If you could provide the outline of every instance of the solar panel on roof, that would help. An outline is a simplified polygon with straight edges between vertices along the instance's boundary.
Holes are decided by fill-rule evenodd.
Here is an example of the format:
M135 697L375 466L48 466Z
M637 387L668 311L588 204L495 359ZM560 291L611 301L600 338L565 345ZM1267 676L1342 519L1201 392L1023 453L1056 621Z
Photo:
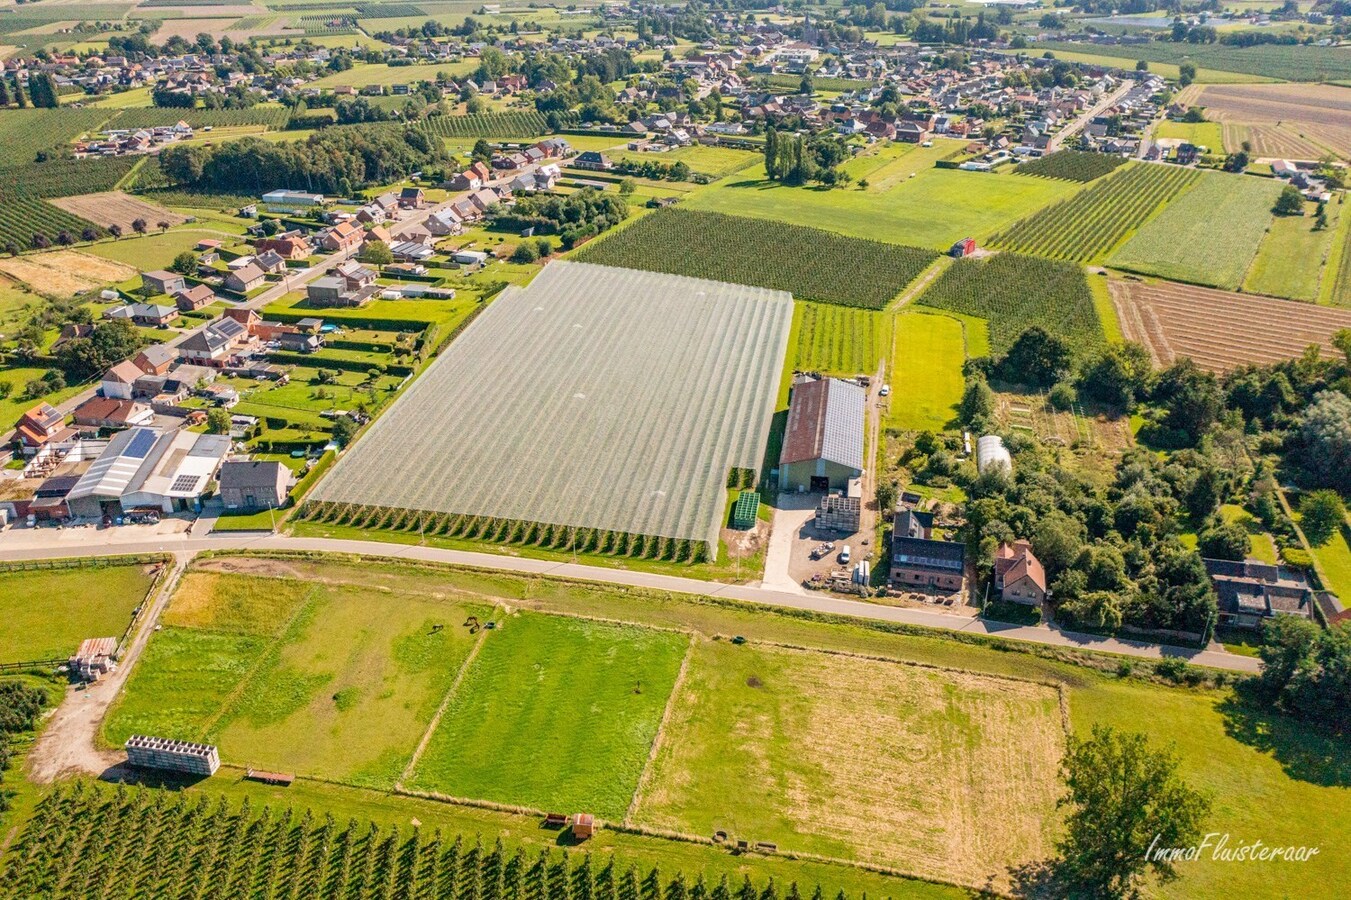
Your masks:
M194 475L181 475L176 478L170 489L175 492L189 492L195 489L200 479L200 476Z
M158 437L157 433L150 431L139 431L131 439L124 452L124 456L141 459L145 458L153 447Z

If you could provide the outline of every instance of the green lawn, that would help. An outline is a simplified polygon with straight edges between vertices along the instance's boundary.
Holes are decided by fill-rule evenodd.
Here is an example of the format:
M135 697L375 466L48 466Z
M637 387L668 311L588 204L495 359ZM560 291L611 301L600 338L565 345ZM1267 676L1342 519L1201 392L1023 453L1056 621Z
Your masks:
M962 365L965 359L963 322L944 315L909 310L896 315L894 322L894 335L889 380L892 389L885 426L892 429L942 431L954 416L963 391Z
M264 307L262 313L264 317L278 313L319 317L339 324L376 319L405 322L422 325L433 324L440 326L442 335L460 322L478 306L477 294L471 289L464 291L453 300L421 300L417 299L377 300L360 309L327 308L317 311L306 304L306 295L303 291L293 292Z
M1342 208L1340 204L1327 204L1328 228L1314 231L1316 204L1306 203L1305 216L1274 217L1243 284L1245 291L1311 302L1318 298L1326 261L1329 257Z
M1218 154L1223 152L1223 137L1222 126L1216 122L1189 123L1166 120L1157 124L1154 136L1158 139L1180 139L1197 146L1206 148L1210 152Z
M221 238L229 237L215 230L193 226L181 226L168 232L126 237L119 240L98 242L85 250L90 254L130 265L144 271L167 268L179 253L191 249L203 238Z
M1124 339L1117 314L1108 289L1108 278L1100 276L1090 276L1087 280L1093 298L1093 302L1098 318L1102 324L1104 335L1108 343L1122 343Z
M622 819L636 789L689 641L684 635L575 619L522 613L506 619L500 631L489 633L418 764L410 788L540 808L588 811L611 820Z
M1282 186L1269 180L1207 171L1197 185L1164 208L1159 215L1139 229L1109 260L1110 265L1139 272L1231 290L1238 290L1272 220L1271 208Z
M851 236L901 244L945 250L956 240L969 236L980 240L1083 186L1071 182L1017 177L1009 175L926 168L884 190L877 190L872 180L886 180L890 174L885 166L870 176L867 190L855 185L844 188L794 187L764 180L763 167L758 165L695 194L684 204L690 208L777 220L825 229ZM918 157L911 155L898 158L896 166L910 166Z
M29 381L42 378L49 370L45 368L27 366L13 367L0 366L0 383L10 384L10 392L8 396L0 400L0 430L12 428L22 414L41 402L56 404L80 392L83 388L79 385L71 385L56 391L44 394L37 398L23 399L25 388Z
M1064 740L1056 691L1048 686L795 650L705 642L697 648L668 724L648 789L640 799L635 818L638 823L697 835L723 828L736 839L773 840L783 848L888 866L904 859L906 869L927 877L1002 884L1004 869L1041 858L1049 851L1058 786L1054 774Z
M464 75L474 70L478 64L475 59L466 59L458 62L404 66L389 66L381 64L359 64L346 71L332 73L310 83L306 86L322 90L340 86L362 87L368 85L378 85L387 86L399 83L411 85L420 81L435 81L441 72L453 77Z
M693 172L719 178L733 174L754 164L763 159L763 154L753 151L701 145L694 145L663 152L618 150L608 154L615 161L625 160L642 163L655 162L673 165L677 162L685 162ZM575 138L565 135L564 139L572 143Z
M84 638L120 637L130 623L133 610L143 602L153 579L145 567L138 564L74 569L0 572L0 663L63 658L70 656Z

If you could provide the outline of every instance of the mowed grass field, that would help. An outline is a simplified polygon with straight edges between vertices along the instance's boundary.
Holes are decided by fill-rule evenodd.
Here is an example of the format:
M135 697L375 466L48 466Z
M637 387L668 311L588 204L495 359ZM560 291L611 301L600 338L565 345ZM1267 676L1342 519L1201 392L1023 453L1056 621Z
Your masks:
M1330 203L1326 207L1328 228L1314 231L1316 204L1306 203L1304 216L1274 217L1243 283L1244 291L1312 302L1318 298L1326 266L1334 241L1338 235L1338 220L1342 212L1341 204Z
M953 317L909 309L897 315L893 324L893 350L889 372L889 383L892 387L885 424L889 429L940 431L953 419L964 388L962 366L966 356L963 322Z
M719 828L740 839L773 839L799 850L886 866L900 860L919 875L977 883L992 870L1041 858L1048 852L1058 786L1054 772L1066 741L1055 687L818 652L711 642L698 645L689 676L678 695L647 792L640 797L634 818L639 824L702 835Z
M407 785L413 789L540 808L588 811L613 821L621 819L633 798L689 642L684 634L523 612L506 619L499 630L489 634L450 703Z
M1002 676L1051 682L1066 692L1071 729L1082 736L1097 722L1145 733L1155 746L1175 746L1185 779L1216 797L1203 829L1273 846L1321 846L1324 851L1307 863L1274 869L1204 859L1179 866L1179 881L1151 888L1151 894L1176 899L1268 896L1275 877L1289 896L1343 896L1351 890L1343 849L1351 842L1351 771L1340 740L1245 706L1232 691L1170 687L1021 652L994 649L935 635L902 635L859 623L815 621L763 607L720 605L674 595L455 568L334 559L285 561L285 578L266 579L269 598L287 594L283 608L302 606L309 591L341 584L363 587L372 616L384 615L406 597L506 605L537 614L587 615L633 624L607 628L650 635L638 625L684 629L697 637L636 809L636 824L663 816L706 835L705 822L733 828L735 837L778 841L783 849L838 846L857 828L862 796L868 823L853 853L890 854L887 866L952 879L982 869L993 887L1007 877L1005 862L1048 838L1029 823L1055 767L1044 756L1060 720L1040 686L1006 681ZM540 831L539 819L303 779L288 789L266 788L225 775L190 789L201 797L272 803L406 827L411 817L464 834L503 835L508 844L553 845L557 833ZM905 897L946 895L947 888L841 867L776 857L734 857L720 850L607 830L594 839L594 849L613 848L695 874L748 864L758 875L845 887L850 896ZM508 787L528 749L547 770L563 763L543 730L518 733L500 776ZM515 679L480 705L521 723L515 703L541 704L531 693L529 658ZM804 822L802 810L842 759L851 764L832 793L830 813ZM606 708L554 692L571 715L584 715L577 731L607 729ZM240 619L257 620L256 599L244 598L210 623L218 629ZM780 645L879 658L866 660L778 649ZM712 637L743 634L749 645L735 648ZM520 622L485 637L482 654ZM174 630L190 631L178 624L154 635L149 653ZM243 565L229 557L199 564L201 568ZM916 670L887 660L942 667L946 671ZM575 682L578 695L593 690L585 673ZM137 702L138 671L123 706ZM193 662L220 668L228 654ZM643 674L644 700L656 686ZM1043 827L1058 826L1053 810ZM314 740L299 731L287 740ZM1009 809L1011 791L1023 804Z
M1267 180L1207 171L1199 182L1146 224L1109 259L1109 265L1152 275L1231 290L1238 290L1272 220L1271 209L1282 186Z
M83 639L96 637L120 637L130 622L132 613L145 599L154 578L147 567L140 564L68 569L0 572L0 663L65 658L75 651Z
M474 640L463 624L469 615L488 616L491 606L392 592L373 604L370 590L354 585L335 585L213 572L193 572L186 576L162 619L163 627L129 682L127 693L106 722L104 737L118 745L134 732L217 743L226 762L279 769L362 785L391 787L409 760Z
M777 220L834 231L844 235L945 251L954 241L970 236L980 240L1054 201L1068 196L1083 186L1072 182L930 168L911 170L885 190L874 190L874 180L887 181L887 166L868 175L869 188L853 185L843 188L795 187L765 180L763 166L752 167L696 193L683 205L688 208ZM896 167L910 166L911 156L898 157Z

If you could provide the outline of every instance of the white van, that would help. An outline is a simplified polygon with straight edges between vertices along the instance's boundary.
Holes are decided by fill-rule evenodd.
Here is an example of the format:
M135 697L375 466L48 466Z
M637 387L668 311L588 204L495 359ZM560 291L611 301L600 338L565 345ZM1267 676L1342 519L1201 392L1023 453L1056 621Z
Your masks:
M851 554L851 550L850 545L846 544L843 547L838 557L839 564L846 565L850 562Z

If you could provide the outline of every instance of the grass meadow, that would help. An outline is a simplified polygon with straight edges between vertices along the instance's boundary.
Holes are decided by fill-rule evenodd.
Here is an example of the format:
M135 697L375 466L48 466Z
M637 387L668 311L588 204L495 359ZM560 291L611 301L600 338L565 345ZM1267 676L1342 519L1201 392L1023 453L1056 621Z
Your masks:
M1199 147L1204 147L1212 153L1222 153L1224 148L1222 125L1217 122L1192 123L1164 120L1157 125L1154 135L1155 139L1180 139Z
M905 859L907 868L924 876L978 882L994 867L1012 866L1046 855L1057 792L1054 772L1065 742L1055 687L902 665L869 659L771 647L740 647L721 641L700 644L674 707L648 789L639 800L634 821L659 828L706 835L719 828L747 840L774 839L796 850L884 865Z
M683 206L694 209L761 218L812 226L850 236L945 251L955 241L970 236L980 240L1082 187L1070 182L931 168L909 169L919 157L907 155L896 158L897 173L884 166L867 176L868 188L855 184L846 188L795 187L765 180L763 166L752 167L694 194Z
M458 687L408 785L415 789L539 808L588 811L616 822L624 816L639 782L688 645L685 634L581 620L523 613L506 618L500 630L488 634L478 655Z
M1306 203L1305 215L1298 217L1274 217L1244 280L1244 291L1310 302L1317 300L1334 240L1339 235L1338 226L1343 207L1339 204L1327 204L1328 228L1314 231L1316 204Z
M94 637L120 637L130 622L132 613L144 600L153 580L146 567L139 565L112 566L53 570L0 572L0 663L65 658L75 651L82 639Z
M1230 290L1238 290L1272 220L1271 209L1282 186L1262 179L1207 172L1196 186L1185 193L1137 231L1109 260L1111 266L1166 278ZM1225 222L1223 230L1216 230L1215 222Z
M385 603L373 606L369 591L353 585L334 585L200 571L186 576L163 618L164 630L156 637L104 729L106 741L118 745L134 732L218 743L223 757L231 763L283 769L354 784L389 787L398 779L473 642L463 623L469 615L487 616L490 605L452 603L420 596L391 594Z
M157 691L178 705L198 694L228 697L243 678L275 655L275 644L339 587L363 589L364 631L406 602L504 604L522 612L485 636L424 754L416 781L436 770L447 791L574 812L588 807L611 820L622 818L635 785L642 785L632 821L706 834L714 826L746 839L885 864L916 875L997 886L1006 883L1008 866L1043 851L1059 822L1052 809L1055 763L1063 737L1055 687L1065 691L1071 728L1082 735L1098 722L1146 733L1154 744L1175 746L1185 778L1216 798L1204 829L1277 846L1316 845L1325 849L1312 862L1280 869L1281 889L1292 896L1341 896L1351 888L1341 849L1351 841L1351 769L1337 740L1248 706L1232 691L1170 686L1076 665L1018 647L1003 651L934 634L906 635L859 623L778 614L773 609L534 577L370 560L244 560L226 557L199 563L133 675L115 721L134 709L154 710ZM405 825L413 815L425 824L547 847L558 837L527 817L303 778L288 789L266 788L228 776L203 781L192 791ZM710 847L604 830L593 844L696 873L747 865L782 880L843 886L853 896L925 897L949 895L949 888L819 862L729 855ZM1184 899L1267 895L1274 877L1271 869L1203 860L1179 866L1179 881L1151 887L1151 895ZM303 715L276 736L278 765L303 757L317 737ZM338 613L327 652L346 660L364 639ZM681 629L696 635L686 675L672 691L688 637L640 626ZM649 745L674 693L653 764L640 780ZM282 577L198 578L244 567ZM343 685L331 680L310 696L340 695ZM298 652L287 649L287 664L312 673ZM176 668L165 668L166 644L176 649ZM716 636L743 635L749 643L737 647ZM569 618L580 613L630 625ZM997 676L1048 681L1047 687ZM200 642L188 653L183 635Z
M954 418L965 385L961 368L966 355L963 321L945 315L909 310L896 315L893 326L893 349L889 380L892 389L885 424L890 429L940 431Z

